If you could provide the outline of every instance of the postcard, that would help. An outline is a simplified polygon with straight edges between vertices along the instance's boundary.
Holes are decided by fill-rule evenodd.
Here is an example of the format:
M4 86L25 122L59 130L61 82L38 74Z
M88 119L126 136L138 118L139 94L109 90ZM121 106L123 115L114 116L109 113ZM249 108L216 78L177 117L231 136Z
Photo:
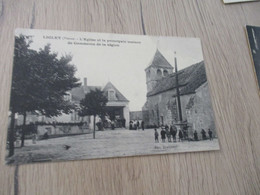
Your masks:
M258 1L260 0L222 0L225 1L223 2L227 4L230 3L236 3L247 2Z
M251 51L251 56L253 60L254 68L254 70L256 78L258 85L259 88L260 84L260 27L255 26L251 26L247 25L246 28L248 39L249 44Z
M200 39L196 38L166 37L80 32L22 29L16 29L15 38L12 83L10 101L8 132L6 151L6 163L11 165L41 162L48 162L145 155L165 154L174 153L219 150L219 144L214 120L214 116L203 57Z

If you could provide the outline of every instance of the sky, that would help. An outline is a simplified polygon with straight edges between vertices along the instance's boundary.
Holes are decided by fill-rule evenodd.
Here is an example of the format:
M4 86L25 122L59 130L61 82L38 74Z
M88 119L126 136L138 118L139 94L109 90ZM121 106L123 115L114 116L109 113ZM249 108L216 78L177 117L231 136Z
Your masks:
M58 31L27 29L16 29L15 34L17 37L21 34L31 37L32 41L30 49L38 50L48 44L51 44L51 51L58 53L58 57L69 54L73 57L71 63L77 67L76 77L83 83L83 78L87 77L87 84L91 86L99 86L104 87L109 80L129 101L129 107L130 111L140 111L146 100L146 92L147 94L145 68L149 66L157 49L158 49L174 68L174 57L176 56L178 64L178 70L182 69L203 60L203 57L200 39L196 38L172 37L161 37L137 35L110 34L106 33L75 32L73 31Z

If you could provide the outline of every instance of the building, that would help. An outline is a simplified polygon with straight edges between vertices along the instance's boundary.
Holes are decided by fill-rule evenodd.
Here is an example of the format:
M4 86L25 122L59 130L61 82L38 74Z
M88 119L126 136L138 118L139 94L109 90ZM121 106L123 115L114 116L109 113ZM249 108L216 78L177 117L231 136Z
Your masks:
M82 86L72 89L68 94L68 98L77 105L79 105L81 100L84 99L85 95L89 93L92 90L98 89L102 90L105 96L107 97L108 101L106 105L106 109L107 113L106 119L109 121L113 120L116 121L124 121L126 128L128 128L129 120L130 120L129 111L129 102L123 94L110 82L107 83L103 88L100 86L91 86L87 85L87 78L84 78L84 83ZM89 124L89 128L93 128L93 123L94 119L92 115L92 117L80 117L76 111L72 112L74 113L68 114L64 114L53 119L59 122L79 122L83 121L88 123ZM101 120L98 116L95 121L99 121ZM118 124L119 127L123 126L122 124Z
M142 111L131 111L130 114L130 119L131 121L136 120L143 120L143 116Z
M161 51L157 50L151 63L145 70L146 74L147 94L147 100L142 109L144 122L148 126L172 125L180 122L179 120L176 84L176 75L173 71L173 68L160 52ZM190 134L195 130L207 129L210 128L214 131L215 130L214 119L208 87L204 62L200 62L178 71L178 79L180 95L182 122L189 125Z
M118 122L116 124L118 128L124 126L122 123L124 122L126 128L128 128L130 119L129 108L129 102L123 94L109 81L103 88L100 86L91 86L87 85L87 78L84 78L84 83L82 86L74 88L70 91L68 93L64 98L71 101L77 106L79 106L81 100L85 98L85 95L89 93L92 90L98 89L102 90L104 94L108 100L106 107L107 113L106 119L109 121L113 120ZM73 113L67 114L63 114L59 116L50 118L42 115L37 116L36 114L27 113L26 124L38 122L45 123L79 123L83 122L87 124L86 127L92 129L94 120L93 116L80 117L76 111L71 112ZM17 124L22 126L23 122L23 116L18 114ZM96 122L101 120L97 115ZM119 123L120 120L120 125Z

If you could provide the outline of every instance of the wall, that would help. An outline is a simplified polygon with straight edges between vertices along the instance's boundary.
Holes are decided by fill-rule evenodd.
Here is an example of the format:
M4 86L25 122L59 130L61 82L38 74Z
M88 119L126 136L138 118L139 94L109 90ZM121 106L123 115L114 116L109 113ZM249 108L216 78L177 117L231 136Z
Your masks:
M92 132L86 127L88 126L68 125L62 125L64 126L59 125L53 126L55 125L37 125L37 132L38 136L41 136L45 134L45 132L48 132L48 135L58 135L75 134L88 133Z
M143 116L142 111L131 111L130 114L130 120L138 120L136 119L141 120L142 120Z
M186 109L187 120L188 122L191 126L193 130L197 130L199 138L201 138L201 130L203 129L207 132L209 128L213 131L213 136L216 136L216 132L215 128L214 117L213 109L212 108L210 95L208 89L208 83L205 83L200 87L196 90L196 94L192 97L192 102L190 106Z
M146 107L143 108L143 111L147 113L148 112L148 118L149 118L147 122L147 117L145 117L146 119L145 124L151 125L156 124L157 126L159 121L160 126L163 123L169 125L175 123L178 119L177 112L178 114L177 107L177 103L176 97L172 97L175 95L175 89L173 89L147 98L147 102ZM185 108L192 94L188 94L190 95L185 95L181 96L182 116L184 122L186 119L186 113ZM162 117L163 117L163 121L162 122Z

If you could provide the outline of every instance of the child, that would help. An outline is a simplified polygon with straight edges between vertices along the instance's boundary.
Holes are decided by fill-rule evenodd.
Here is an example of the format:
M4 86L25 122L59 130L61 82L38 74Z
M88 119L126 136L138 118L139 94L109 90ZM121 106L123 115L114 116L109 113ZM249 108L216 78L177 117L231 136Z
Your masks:
M154 135L155 137L155 144L156 142L159 143L158 135L159 137L159 135L156 128L154 129L155 131Z
M212 136L212 132L209 128L208 131L208 132L210 140L213 140Z
M194 140L197 141L198 141L198 135L196 129L194 132Z
M165 128L166 133L168 140L168 142L171 142L171 136L170 132L168 128Z
M162 127L161 130L161 137L163 144L165 142L166 136L166 130L165 132L164 127Z

